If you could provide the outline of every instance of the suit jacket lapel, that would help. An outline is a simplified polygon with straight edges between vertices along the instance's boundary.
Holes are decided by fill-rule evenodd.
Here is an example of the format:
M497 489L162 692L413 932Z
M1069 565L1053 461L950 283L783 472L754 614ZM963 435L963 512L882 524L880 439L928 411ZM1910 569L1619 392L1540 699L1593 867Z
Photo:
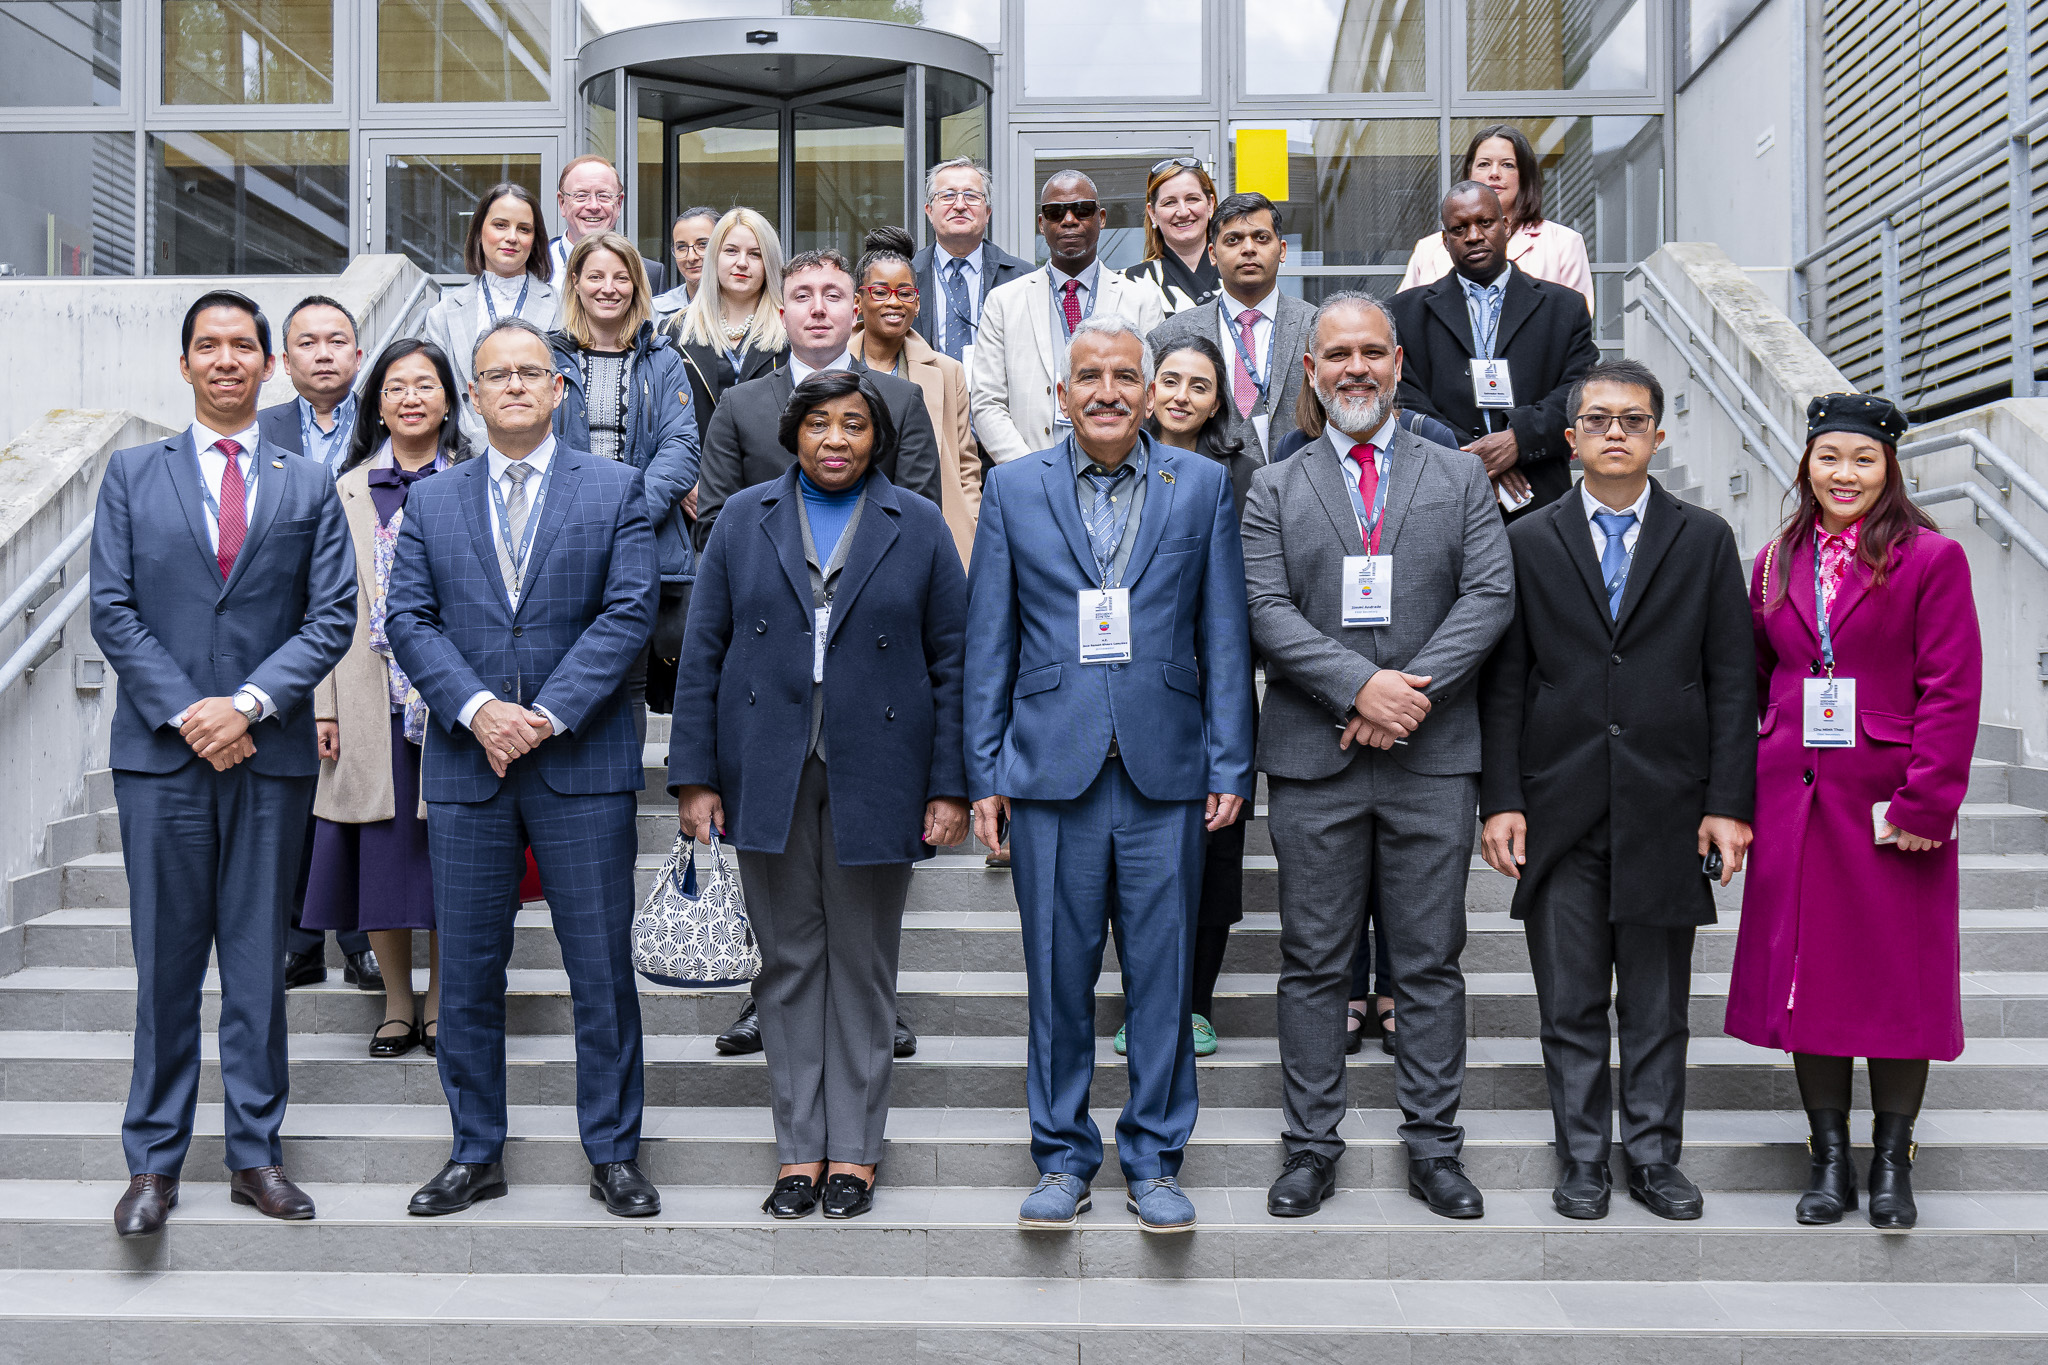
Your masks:
M196 448L189 431L165 442L162 451L180 505L183 509L196 546L218 588L224 585L216 554L206 528L206 516L200 489L200 476Z
M1432 287L1427 297L1428 306L1471 357L1477 357L1477 348L1472 332L1470 315L1465 303L1458 275L1454 272ZM1497 337L1496 352L1501 348Z
M1681 532L1683 519L1667 493L1652 479L1650 483L1651 494L1645 509L1643 525L1639 529L1618 615L1615 620L1616 634L1626 627L1636 605L1644 595L1649 581ZM1589 531L1583 538L1590 555L1591 537Z
M1512 338L1518 329L1537 309L1539 296L1531 279L1518 269L1510 267L1508 281L1504 293L1501 314L1496 331L1494 353L1496 358L1503 356Z
M1313 310L1289 308L1290 297L1283 294L1278 304L1279 316L1275 319L1273 341L1268 354L1269 381L1267 398L1261 410L1291 416L1291 405L1281 403L1291 378L1299 377L1302 357L1306 352L1305 329Z
M251 453L251 467L255 474L256 488L253 510L243 544L236 556L233 571L223 586L223 592L231 590L249 571L248 566L255 558L280 508L289 471L266 460L264 444L259 440L256 450Z
M1383 555L1392 555L1406 516L1418 489L1425 456L1412 436L1397 426L1387 452L1386 471L1383 477L1391 480L1384 505L1379 552Z
M1308 480L1329 517L1332 528L1346 554L1365 553L1356 514L1344 482L1344 471L1325 439L1317 438L1298 451L1298 458L1305 459ZM1390 505L1393 491L1390 487Z
M1099 575L1078 506L1070 447L1072 438L1068 437L1050 451L1045 458L1042 469L1042 487L1054 520L1058 524L1088 583L1099 583Z
M993 243L985 240L980 250L979 286L981 298L985 300L990 291L995 287L998 264ZM936 277L936 248L934 248L934 273Z
M1555 502L1547 512L1566 555L1578 571L1600 620L1613 630L1615 623L1609 613L1607 593L1597 560L1593 555L1590 524L1584 515L1584 503L1577 484L1573 490Z
M1783 593L1797 616L1806 625L1809 635L1818 647L1819 635L1813 591L1815 547L1813 536L1809 535L1789 557L1780 555L1773 565L1774 574L1783 573L1782 587L1778 590ZM1831 613L1830 622L1832 635L1839 620L1839 594L1836 611Z
M1030 324L1047 377L1056 376L1059 370L1055 358L1051 316L1052 296L1050 266L1035 271L1028 293L1032 299ZM1106 267L1098 276L1098 286L1107 272Z
M572 457L558 444L545 478L543 496L538 512L541 519L534 532L534 539L527 558L519 604L521 613L531 598L531 588L544 570L548 554L574 501L582 477L581 459L595 457Z
M1149 481L1134 543L1121 580L1126 585L1137 582L1163 536L1164 529L1171 516L1176 485L1170 476L1183 468L1178 453L1141 433L1141 445L1150 446L1150 455L1141 475ZM1139 458L1143 452L1134 449L1130 458Z
M458 471L468 482L461 492L460 500L476 554L495 590L490 596L496 609L509 619L512 613L508 598L509 589L500 566L497 541L492 531L489 482L490 476L488 455L480 455L437 477L446 477Z
M778 480L760 524L798 600L806 614L814 610L808 566L804 554L799 517L798 467L793 464ZM835 613L834 629L838 626Z
M897 505L895 488L880 471L875 471L868 480L866 504L861 513L859 524L853 528L854 540L841 567L827 641L835 637L853 602L898 536L895 512Z

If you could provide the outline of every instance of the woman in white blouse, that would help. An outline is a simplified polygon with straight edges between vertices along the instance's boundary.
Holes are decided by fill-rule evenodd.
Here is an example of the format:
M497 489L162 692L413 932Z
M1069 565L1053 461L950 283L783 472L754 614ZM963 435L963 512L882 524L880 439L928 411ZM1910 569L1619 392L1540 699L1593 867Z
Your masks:
M1576 230L1543 217L1543 175L1540 161L1520 128L1508 123L1483 126L1470 141L1457 180L1475 180L1495 189L1512 230L1506 253L1510 262L1531 277L1576 289L1585 296L1589 312L1595 311L1595 295L1585 240ZM1404 290L1430 284L1451 272L1451 262L1440 232L1433 232L1417 241L1400 288Z
M478 337L499 319L517 314L545 330L553 326L558 310L556 292L549 283L551 271L539 204L531 192L518 184L506 182L494 186L481 196L464 244L464 266L475 278L441 298L428 313L420 335L443 350L454 368L460 389L459 419L463 434L475 450L483 450L486 437L483 423L470 398L472 352Z

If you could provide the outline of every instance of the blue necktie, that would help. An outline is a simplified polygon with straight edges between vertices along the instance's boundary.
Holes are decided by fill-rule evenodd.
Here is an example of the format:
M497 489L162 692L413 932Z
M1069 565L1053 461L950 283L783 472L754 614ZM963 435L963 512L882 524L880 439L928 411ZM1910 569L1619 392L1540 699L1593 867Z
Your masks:
M1606 538L1601 563L1601 575L1607 591L1611 618L1617 618L1629 570L1630 556L1624 544L1624 533L1636 520L1634 512L1595 512L1593 518Z
M973 341L973 315L963 277L965 262L958 257L949 261L942 283L948 312L942 340L942 352L957 361L961 361L964 348Z
M1096 495L1084 518L1092 554L1104 584L1108 585L1118 546L1129 518L1130 490L1124 487L1114 502L1111 495L1134 474L1131 466L1126 462L1110 473L1097 473L1093 467L1084 472Z

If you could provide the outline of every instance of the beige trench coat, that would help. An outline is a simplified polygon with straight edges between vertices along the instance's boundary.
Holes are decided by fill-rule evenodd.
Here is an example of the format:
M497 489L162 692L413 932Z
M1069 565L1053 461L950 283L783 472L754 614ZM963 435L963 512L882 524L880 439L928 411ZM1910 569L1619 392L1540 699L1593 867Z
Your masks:
M900 376L920 386L938 443L942 470L942 510L964 566L969 561L981 500L983 472L979 452L970 431L966 371L959 363L936 351L916 332L907 334L899 368ZM856 331L851 344L852 353L864 360L862 333Z
M334 823L361 824L394 818L395 792L389 734L391 712L384 659L370 649L370 613L377 589L374 568L375 507L369 492L367 464L344 473L337 485L352 538L359 585L357 625L349 649L335 669L315 688L315 719L337 721L340 733L340 759L322 761L313 814Z

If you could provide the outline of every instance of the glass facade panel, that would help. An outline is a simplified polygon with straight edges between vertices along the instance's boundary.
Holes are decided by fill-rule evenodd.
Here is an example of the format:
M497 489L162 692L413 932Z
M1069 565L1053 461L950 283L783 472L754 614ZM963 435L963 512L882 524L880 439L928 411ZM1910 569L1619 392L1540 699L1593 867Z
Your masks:
M1437 225L1437 122L1431 119L1326 120L1286 123L1288 150L1287 196L1279 201L1291 267L1385 267L1389 273L1359 276L1374 293L1387 294L1397 285L1416 240ZM1236 185L1235 138L1233 129L1231 184Z
M163 0L163 100L165 104L220 105L326 104L335 101L333 0Z
M1748 16L1760 7L1764 0L1679 0L1677 8L1677 24L1682 46L1678 61L1677 79L1683 81L1713 56Z
M794 111L795 232L783 234L789 255L830 246L856 259L864 232L882 224L904 224L906 159L902 116L904 89L900 81L831 103L800 107Z
M1644 0L1465 0L1468 74L1468 88L1475 91L1629 90L1646 88L1648 81L1647 9Z
M1425 0L1292 0L1284 6L1246 5L1244 41L1246 94L1380 93L1421 91L1427 88Z
M470 222L481 196L497 183L510 182L524 186L545 204L548 197L542 194L542 159L538 153L438 153L389 153L382 158L385 217L385 251L407 254L421 268L435 274L466 274L462 253Z
M58 3L41 0L0 0L0 107L117 106L121 99L121 4L116 0Z
M387 103L518 102L546 101L550 96L551 0L467 0L459 5L440 0L378 0L378 101Z
M746 18L779 17L783 12L782 0L583 0L578 9L582 42L622 29L680 20L707 18Z
M167 275L338 273L349 260L349 141L345 130L165 132L148 136L147 273Z
M617 122L615 78L609 73L584 85L584 144L578 154L598 154L610 159L615 155Z
M971 157L987 164L989 157L989 92L976 82L964 76L927 68L925 114L926 165L932 165L957 157Z
M644 256L658 263L670 260L663 190L664 164L664 128L660 119L647 117L643 114L636 121L634 166L630 168L628 189L632 218L630 229ZM661 292L661 281L651 282L655 292Z
M678 169L677 203L686 206L702 204L723 210L744 205L759 212L782 233L778 177L778 113L763 109L758 115L725 121L717 126L679 132L675 137Z
M790 13L797 16L822 16L867 19L929 27L961 35L991 47L999 45L1001 30L1001 0L793 0Z
M1197 98L1202 94L1204 54L1204 0L1122 0L1107 6L1096 0L1032 0L1025 6L1024 96L1073 100L1139 98Z
M0 133L0 275L69 276L132 274L134 264L134 135L124 132Z

